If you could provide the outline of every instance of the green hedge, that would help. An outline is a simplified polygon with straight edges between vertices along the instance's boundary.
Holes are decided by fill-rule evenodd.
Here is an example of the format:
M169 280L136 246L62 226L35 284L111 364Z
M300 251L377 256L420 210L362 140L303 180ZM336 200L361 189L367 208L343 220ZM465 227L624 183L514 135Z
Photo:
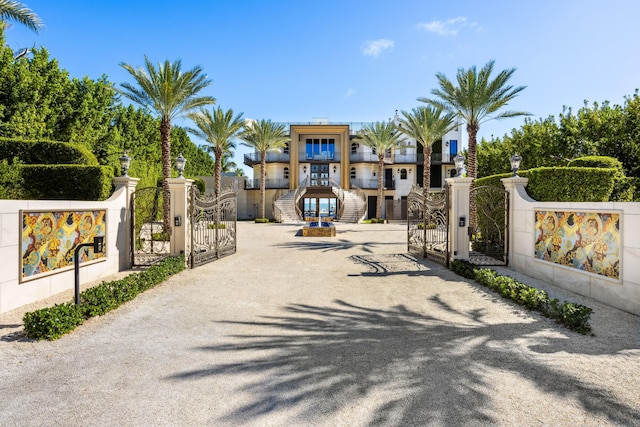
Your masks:
M569 328L583 334L591 332L589 322L592 309L583 305L567 302L560 303L557 299L550 299L546 291L537 289L524 284L510 277L498 275L495 271L484 268L480 269L465 261L455 260L451 264L451 270L464 277L471 279L484 286L528 309L538 311L544 315Z
M20 165L24 191L24 199L74 200L104 200L110 196L112 189L113 169L109 166L61 165Z
M99 164L94 154L84 147L69 143L52 141L29 141L6 138L0 138L0 160L5 159L11 162L15 157L25 164L73 164L95 166Z
M23 318L25 336L39 340L45 339L54 340L71 331L91 317L104 314L133 299L140 293L164 281L169 277L185 269L185 261L183 257L173 257L164 259L159 263L150 267L144 272L132 274L122 279L110 282L105 282L92 288L87 289L80 294L80 305L67 303L26 313Z
M610 201L616 184L620 179L615 170L610 168L576 167L542 167L517 172L519 176L528 178L529 182L526 188L527 193L536 201L581 202L589 201L593 202ZM502 187L501 178L509 178L513 174L505 173L476 179L474 183L475 187L489 185Z
M606 156L586 156L582 157L576 158L570 161L567 166L570 167L587 167L602 168L615 169L619 171L623 175L623 166L621 162L617 159L612 157Z

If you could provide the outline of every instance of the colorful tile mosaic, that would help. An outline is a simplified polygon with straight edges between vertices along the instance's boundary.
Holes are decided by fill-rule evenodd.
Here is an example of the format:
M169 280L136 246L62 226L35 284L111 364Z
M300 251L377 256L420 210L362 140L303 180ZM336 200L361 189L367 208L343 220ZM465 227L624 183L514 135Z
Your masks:
M614 212L545 211L536 209L535 237L535 257L538 259L574 268L607 277L616 279L620 279L620 213Z
M105 236L106 232L105 216L106 210L95 210L97 211L45 212L29 212L21 211L22 226L21 245L21 280L28 280L40 275L64 269L73 268L73 258L75 249L79 244L92 243L95 236ZM106 257L104 252L94 254L93 249L88 247L79 252L80 263L91 261Z

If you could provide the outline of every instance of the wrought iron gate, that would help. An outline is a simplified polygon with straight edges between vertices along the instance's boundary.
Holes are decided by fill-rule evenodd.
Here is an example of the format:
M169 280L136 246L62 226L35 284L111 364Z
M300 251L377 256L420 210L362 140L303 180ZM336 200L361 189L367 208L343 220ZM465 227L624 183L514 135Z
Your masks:
M509 202L508 193L504 188L493 186L481 186L471 190L471 194L475 196L476 214L476 224L470 224L470 242L471 246L470 257L470 262L477 265L507 265L508 261L508 216Z
M213 195L201 194L195 185L190 188L189 207L191 231L190 236L190 252L189 263L191 268L207 263L236 252L237 201L237 194L231 189L222 192L218 198Z
M409 252L418 252L422 258L428 258L447 266L449 261L449 190L446 185L443 191L429 192L425 195L422 188L414 185L407 198L408 249Z
M164 194L161 187L153 187L139 189L132 193L130 205L131 223L131 265L136 266L150 265L170 255L170 244L169 235L164 232L163 223L163 210Z

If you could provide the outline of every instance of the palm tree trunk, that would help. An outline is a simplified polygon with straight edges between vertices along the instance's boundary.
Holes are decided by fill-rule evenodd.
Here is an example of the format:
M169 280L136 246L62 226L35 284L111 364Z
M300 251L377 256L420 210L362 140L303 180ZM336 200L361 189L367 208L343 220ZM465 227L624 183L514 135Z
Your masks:
M423 192L426 196L430 188L430 171L431 161L432 145L428 145L424 144L423 147L423 157L424 155L423 164Z
M265 208L266 178L266 154L264 151L261 155L261 168L260 191L260 217L265 219Z
M160 124L161 140L162 168L163 181L162 185L163 191L163 229L166 234L170 236L172 234L171 219L170 193L168 179L171 179L171 158L170 139L171 123L169 119L163 117Z
M384 157L379 156L378 165L378 194L376 212L376 218L381 219L382 217L382 210L383 186L384 182L383 181L383 177Z
M221 187L221 171L223 151L221 148L214 148L215 164L214 170L215 182L214 189L216 198L220 195Z
M467 130L469 138L467 162L467 177L475 179L477 176L477 133L479 129L479 125L475 124L467 124ZM477 212L476 199L474 189L475 183L472 181L470 188L469 212L469 226L475 231L477 223Z

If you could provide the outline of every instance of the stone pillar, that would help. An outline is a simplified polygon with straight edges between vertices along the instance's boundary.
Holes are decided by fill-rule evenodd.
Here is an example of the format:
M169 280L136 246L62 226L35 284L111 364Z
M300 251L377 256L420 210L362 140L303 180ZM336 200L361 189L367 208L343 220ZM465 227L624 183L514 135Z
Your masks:
M445 180L450 188L449 226L450 258L452 260L458 259L465 260L469 260L469 237L468 233L469 219L469 203L470 187L474 178L449 178ZM464 218L464 224L460 223Z
M131 246L132 235L131 234L132 223L131 212L131 197L137 186L140 180L139 178L133 178L126 175L121 177L115 177L113 181L116 191L122 188L125 188L125 195L126 199L124 209L121 213L116 241L116 246L119 251L119 270L121 271L130 269L132 265Z
M523 177L516 176L514 177L501 179L509 198L509 208L507 220L508 220L508 263L507 267L511 266L513 262L514 234L515 236L514 230L515 218L514 214L515 210L514 201L516 200L515 196L518 192L521 195L526 195L525 187L528 185L528 179ZM527 200L528 196L526 196Z
M189 189L194 181L194 180L182 178L172 178L168 180L171 197L171 210L172 232L171 237L170 252L172 256L178 256L183 255L187 256L190 249L190 243L188 240L190 225L190 220L188 210Z

